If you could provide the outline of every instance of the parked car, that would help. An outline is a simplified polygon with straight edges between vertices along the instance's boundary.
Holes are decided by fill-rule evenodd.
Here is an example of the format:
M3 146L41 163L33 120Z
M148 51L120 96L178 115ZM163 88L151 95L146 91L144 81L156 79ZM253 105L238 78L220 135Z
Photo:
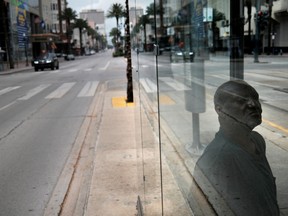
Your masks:
M173 62L183 61L185 62L187 61L194 62L194 55L195 55L193 51L189 50L185 50L184 48L182 49L178 46L173 46L175 47L171 47L170 56L170 61Z
M59 61L55 53L43 53L38 57L33 60L33 64L35 71L38 71L40 68L42 71L46 68L51 68L49 69L54 70L54 68L59 69Z
M70 60L75 60L75 58L74 54L68 54L65 56L65 60L69 61Z

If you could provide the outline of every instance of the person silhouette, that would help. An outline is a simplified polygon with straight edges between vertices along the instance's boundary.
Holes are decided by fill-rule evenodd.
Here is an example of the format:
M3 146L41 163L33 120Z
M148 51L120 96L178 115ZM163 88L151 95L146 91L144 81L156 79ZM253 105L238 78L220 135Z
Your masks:
M221 85L215 92L214 99L215 110L217 113L220 126L219 130L212 141L206 148L201 156L196 163L194 174L197 182L201 184L201 180L197 179L200 174L208 180L209 184L225 202L233 213L240 216L279 216L279 209L277 200L275 179L266 156L266 146L264 138L257 132L252 130L262 123L262 110L257 91L245 81L239 80L231 80ZM209 185L202 185L201 188L205 187Z

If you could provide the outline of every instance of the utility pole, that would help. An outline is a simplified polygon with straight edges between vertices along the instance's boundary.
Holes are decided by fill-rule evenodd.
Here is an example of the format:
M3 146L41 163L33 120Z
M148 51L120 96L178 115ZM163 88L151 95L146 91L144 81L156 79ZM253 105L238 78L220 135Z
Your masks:
M245 4L247 8L248 20L248 41L249 41L248 45L250 48L252 44L251 41L251 19L252 15L251 17L252 8L252 4L251 0L246 0Z
M231 21L230 28L230 79L244 79L244 48L243 50L244 44L244 4L243 0L230 0L230 23Z
M268 22L268 47L267 54L270 55L271 51L271 28L272 24L271 19L272 21L271 16L273 3L272 0L268 0L266 1L268 4L268 11L269 15Z
M255 26L256 24L255 28L256 26L255 42L254 59L254 63L259 63L258 55L259 51L259 43L260 33L259 18L258 13L260 10L260 0L256 0L256 19Z

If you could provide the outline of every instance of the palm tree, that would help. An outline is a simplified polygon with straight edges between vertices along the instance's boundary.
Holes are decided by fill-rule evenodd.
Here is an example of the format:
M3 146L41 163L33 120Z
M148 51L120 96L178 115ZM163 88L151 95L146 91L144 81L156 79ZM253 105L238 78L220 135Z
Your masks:
M62 17L60 16L58 17L59 25L60 35L64 34L63 33L62 22ZM61 0L57 0L58 10L58 14L61 14L62 10L61 4Z
M146 24L149 24L150 22L150 21L148 13L147 15L142 15L140 18L139 23L140 27L143 26L144 34L144 50L147 51L147 44L146 29Z
M59 15L59 19L65 20L66 22L66 32L68 43L68 53L71 53L71 44L70 44L72 32L71 23L71 21L76 19L77 17L77 12L75 11L71 8L65 8L65 10Z
M110 8L108 11L108 13L106 17L109 18L114 18L115 16L116 20L116 28L118 29L119 24L119 20L120 18L125 16L124 11L124 6L119 3L114 3ZM116 39L118 42L118 35Z
M132 70L131 51L130 31L129 10L129 5L128 0L125 1L126 5L126 9L125 12L126 18L125 22L126 44L126 48L127 66L126 72L127 80L127 102L133 102L133 85Z
M94 45L95 47L94 40L95 39L97 38L97 34L96 30L95 30L89 26L88 26L87 30L88 36L90 36L92 40L92 45L93 49L95 48Z
M119 30L116 28L112 28L109 34L110 37L112 37L112 42L114 46L116 46L117 40L117 39L119 36Z
M81 55L83 54L83 50L81 49L83 49L82 40L82 33L83 29L87 29L89 28L87 20L82 19L80 18L81 19L76 19L75 23L73 24L73 28L79 28L80 40L80 51Z

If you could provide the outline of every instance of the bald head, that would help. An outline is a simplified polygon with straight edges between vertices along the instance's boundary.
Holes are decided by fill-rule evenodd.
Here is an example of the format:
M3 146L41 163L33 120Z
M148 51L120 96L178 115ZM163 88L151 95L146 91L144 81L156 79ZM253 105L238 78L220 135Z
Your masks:
M256 90L246 82L242 80L232 80L222 84L216 91L214 97L214 101L215 109L219 116L224 118L228 116L232 119L236 121L246 125L250 128L254 129L253 128L261 123L261 115L262 111L260 102L259 101L259 96Z

